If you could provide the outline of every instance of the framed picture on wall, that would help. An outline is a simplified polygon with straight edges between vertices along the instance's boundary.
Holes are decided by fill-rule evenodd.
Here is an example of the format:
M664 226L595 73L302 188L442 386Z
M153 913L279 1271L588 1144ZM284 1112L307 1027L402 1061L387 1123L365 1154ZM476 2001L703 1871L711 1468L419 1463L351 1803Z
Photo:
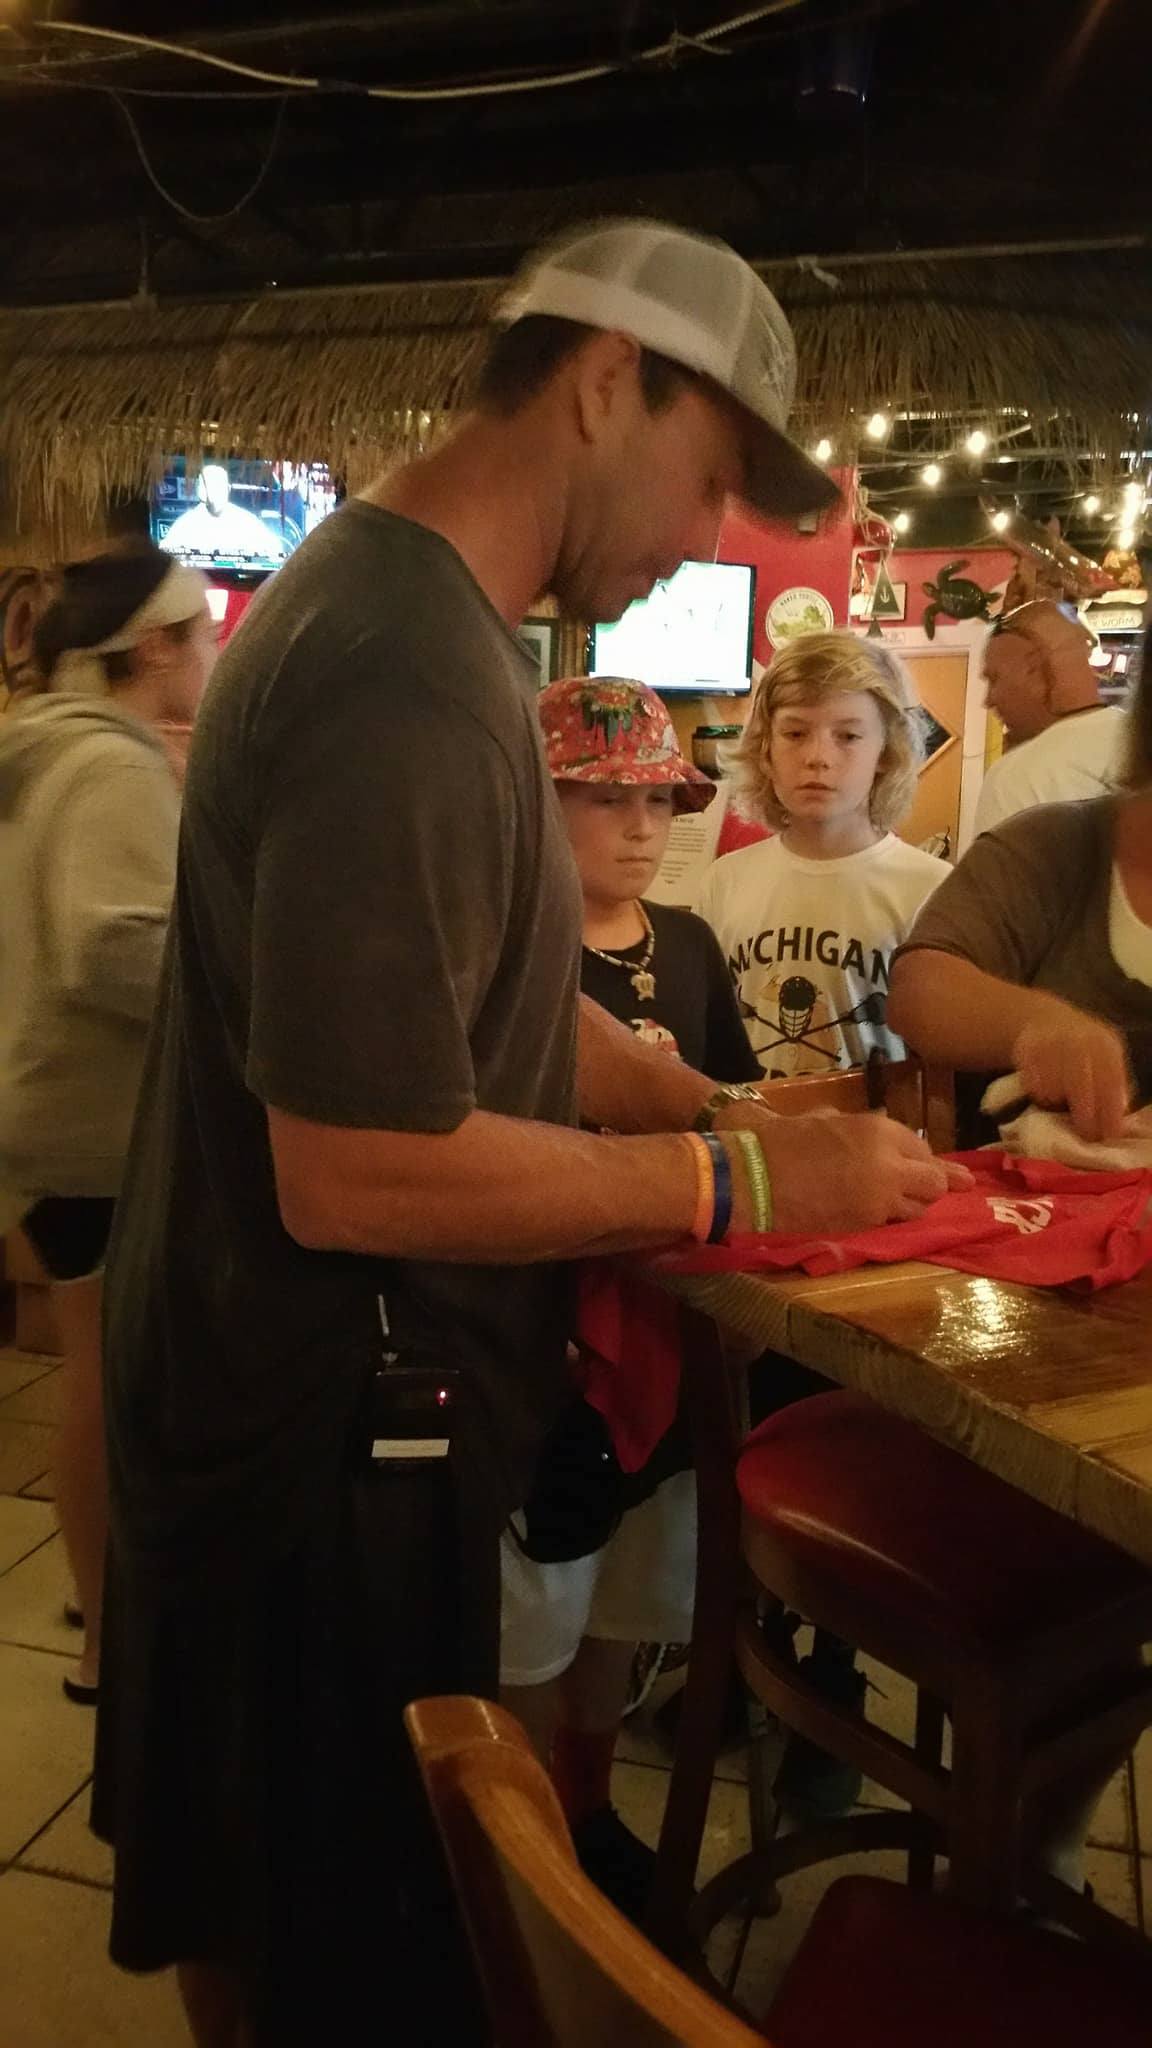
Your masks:
M518 630L518 636L526 652L536 664L539 689L544 688L556 676L556 661L559 633L559 621L554 618L530 618L523 620Z

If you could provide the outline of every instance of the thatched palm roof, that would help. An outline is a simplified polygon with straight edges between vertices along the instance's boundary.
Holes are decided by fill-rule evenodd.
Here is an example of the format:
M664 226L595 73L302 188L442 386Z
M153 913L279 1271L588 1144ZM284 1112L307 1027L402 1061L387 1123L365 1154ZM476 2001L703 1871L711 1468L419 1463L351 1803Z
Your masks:
M326 459L354 484L421 433L421 415L438 415L456 402L491 300L492 285L434 284L264 296L255 300L189 305L136 304L0 314L0 483L7 554L55 552L80 523L97 519L109 493L143 489L173 449L198 455L203 447L292 459ZM1137 441L1131 420L1152 413L1152 270L1146 245L1134 243L1091 251L830 258L808 267L791 260L762 267L793 319L802 360L798 413L804 431L850 439L873 408L990 416L999 408L1023 408L1045 425L1045 441L1073 458L1088 452L1108 474Z
M799 278L767 265L765 274L787 307L796 333L802 368L801 406L811 421L845 426L879 405L890 411L930 409L963 417L993 417L999 408L1021 408L1051 425L1048 441L1069 454L1094 449L1109 467L1132 442L1129 415L1152 413L1152 243L1134 242L1108 250L975 255L821 262L819 268L840 280L834 288L813 271Z
M459 287L384 288L360 292L306 294L195 306L128 305L0 316L0 484L8 550L17 536L51 531L53 546L99 516L111 493L143 490L173 450L199 454L204 446L287 459L325 459L355 484L419 433L420 415L450 405L483 323L487 293Z

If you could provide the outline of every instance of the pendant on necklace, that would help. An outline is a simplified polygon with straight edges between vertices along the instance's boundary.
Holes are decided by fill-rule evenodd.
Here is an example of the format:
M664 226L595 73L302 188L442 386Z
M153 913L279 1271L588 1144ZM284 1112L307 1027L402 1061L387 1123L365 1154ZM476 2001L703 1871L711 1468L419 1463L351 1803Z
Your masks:
M644 1001L653 1001L655 994L655 976L645 968L641 967L631 974L632 985L639 1000Z

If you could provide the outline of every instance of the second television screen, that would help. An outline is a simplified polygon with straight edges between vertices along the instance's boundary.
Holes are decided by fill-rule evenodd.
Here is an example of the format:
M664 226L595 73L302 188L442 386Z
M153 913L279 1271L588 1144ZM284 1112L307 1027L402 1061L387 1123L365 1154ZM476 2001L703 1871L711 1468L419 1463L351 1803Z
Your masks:
M632 603L619 621L592 628L591 673L641 681L664 693L737 694L750 690L755 568L746 564L686 561L671 579L656 584L648 598Z

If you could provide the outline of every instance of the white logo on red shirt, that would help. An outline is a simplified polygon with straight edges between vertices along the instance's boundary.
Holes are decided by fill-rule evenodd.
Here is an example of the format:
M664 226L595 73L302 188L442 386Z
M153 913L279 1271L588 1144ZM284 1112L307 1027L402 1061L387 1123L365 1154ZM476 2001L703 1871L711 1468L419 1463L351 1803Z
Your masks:
M1012 1225L1020 1234L1035 1234L1047 1228L1053 1220L1054 1210L1054 1199L1050 1197L1039 1198L1033 1201L1013 1201L1002 1198L990 1197L989 1206L995 1219L999 1222Z

